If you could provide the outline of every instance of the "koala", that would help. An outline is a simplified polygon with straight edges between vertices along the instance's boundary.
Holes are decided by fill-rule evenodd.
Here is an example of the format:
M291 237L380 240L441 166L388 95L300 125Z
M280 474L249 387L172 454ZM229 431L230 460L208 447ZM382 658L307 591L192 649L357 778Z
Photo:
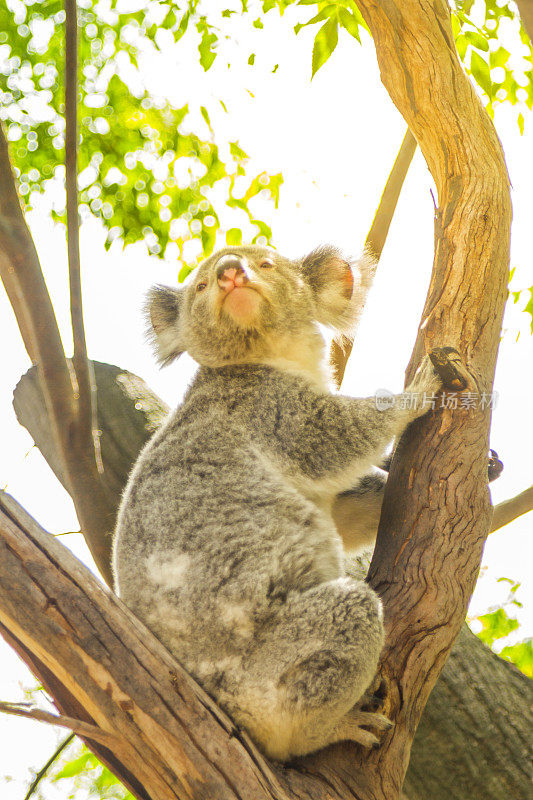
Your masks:
M375 267L368 258L352 265L333 247L321 247L300 260L289 260L267 246L228 247L204 260L181 288L154 287L149 298L149 317L160 361L166 365L187 350L200 366L182 401L141 452L124 492L114 539L114 567L117 593L268 757L284 761L348 739L370 748L380 741L368 728L378 732L391 726L384 716L361 709L361 701L374 678L384 639L380 598L355 572L344 553L376 533L376 508L367 499L375 494L376 469L389 443L430 407L420 403L415 407L400 393L381 411L373 398L356 398L330 393L325 365L325 343L318 325L349 333L358 319ZM407 391L412 396L435 395L442 383L426 356ZM343 524L343 492L360 503L360 525Z

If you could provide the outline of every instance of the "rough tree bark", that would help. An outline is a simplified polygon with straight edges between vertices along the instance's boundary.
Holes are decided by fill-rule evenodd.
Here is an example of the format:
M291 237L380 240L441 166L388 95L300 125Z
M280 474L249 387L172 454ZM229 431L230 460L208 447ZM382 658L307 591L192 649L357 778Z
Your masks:
M1 529L5 556L0 563L1 598L0 619L10 639L52 674L59 704L64 692L92 721L117 739L112 753L143 788L138 797L255 797L349 798L391 800L399 796L416 727L429 694L462 623L478 567L491 513L486 485L489 414L478 409L439 410L415 426L401 444L394 463L369 579L384 599L388 636L380 668L390 683L386 709L397 723L378 751L367 754L346 743L302 760L297 767L272 770L249 746L243 745L231 726L175 664L126 612L74 563L28 521L26 535L13 508L4 515ZM497 137L461 68L454 49L445 0L407 0L401 4L360 1L359 5L374 37L383 81L420 145L436 183L439 201L434 272L411 368L419 362L422 352L436 345L455 345L467 361L481 391L490 390L506 291L510 210L507 175ZM132 685L131 675L144 670L146 681ZM26 603L16 602L22 592Z
M358 3L375 42L382 80L418 142L437 186L436 247L432 281L407 377L411 377L424 352L437 345L454 345L460 352L476 377L473 392L491 392L506 290L511 212L508 179L501 148L493 127L459 64L451 33L448 8L444 2L428 3L408 0L400 5L362 0ZM388 634L380 668L390 682L390 711L397 724L391 737L364 762L364 792L381 799L398 795L409 758L411 742L428 697L461 626L478 571L484 540L489 530L491 515L485 468L491 412L478 408L442 409L413 426L400 443L392 465L369 580L384 599Z
M410 763L403 790L410 800L512 800L526 800L530 797L533 772L531 761L531 732L533 728L533 683L511 664L498 657L464 626L426 706L414 740Z

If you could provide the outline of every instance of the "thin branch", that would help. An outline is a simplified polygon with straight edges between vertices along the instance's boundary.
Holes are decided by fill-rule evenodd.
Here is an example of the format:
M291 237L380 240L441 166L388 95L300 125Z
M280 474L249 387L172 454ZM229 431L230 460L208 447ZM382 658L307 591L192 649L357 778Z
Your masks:
M533 0L516 0L517 5L523 26L533 45Z
M83 316L79 239L78 193L77 174L78 128L77 124L78 84L77 33L78 29L76 0L65 0L66 23L65 29L65 170L67 229L67 240L70 300L70 310L73 339L73 364L77 386L77 434L81 445L91 451L95 451L97 463L100 469L101 465L96 420L96 395L93 371L87 356L86 341Z
M491 533L510 523L519 517L533 510L533 485L517 495L502 502L495 506L491 526Z
M46 404L58 453L64 462L69 427L75 419L75 407L72 383L59 332L55 315L42 272L37 252L24 218L17 194L15 180L11 166L6 138L0 124L0 254L0 274L16 316L30 359L39 365L39 375L43 385Z
M9 260L4 253L0 251L0 274L8 298L14 312L18 327L26 350L33 364L36 365L38 361L37 352L35 344L31 321L27 313L23 298L20 296L18 284Z
M365 242L365 251L369 252L378 262L380 259L386 240L402 187L417 146L416 140L408 128L388 178L372 223ZM347 337L343 336L340 343L333 341L331 349L330 360L337 388L340 388L344 375L347 362L353 348L353 341Z
M386 183L381 199L365 242L365 247L378 261L381 256L392 220L403 185L417 146L416 140L408 127L398 153Z
M0 701L0 712L26 718L69 729L79 736L101 743L108 747L112 747L115 743L116 737L94 725L63 715L59 716L32 706L28 704L14 703Z
M39 770L31 784L25 796L24 800L29 800L34 793L42 779L44 778L51 765L55 762L66 747L73 741L76 734L72 733L63 740L40 770Z

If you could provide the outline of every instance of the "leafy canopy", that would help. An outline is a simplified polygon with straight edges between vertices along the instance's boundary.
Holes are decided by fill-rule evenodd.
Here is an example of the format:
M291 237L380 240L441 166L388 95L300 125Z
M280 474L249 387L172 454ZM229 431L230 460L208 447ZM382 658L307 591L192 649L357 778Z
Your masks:
M182 251L184 243L197 238L205 255L213 251L222 206L235 209L236 225L251 225L255 240L266 241L272 236L269 226L253 214L249 202L258 195L271 197L277 205L281 177L263 173L247 180L245 192L235 190L236 178L244 179L247 156L235 141L216 144L207 107L174 107L167 99L148 93L142 66L143 58L163 48L165 32L178 40L189 17L159 2L145 2L139 11L121 12L118 4L96 0L79 0L79 163L80 217L98 217L107 231L106 248L117 238L128 244L143 240L151 253L162 256L171 241ZM55 220L64 221L64 13L61 0L11 0L0 4L0 116L5 122L21 196L29 208L48 187L55 199L51 212ZM204 18L197 19L197 28L202 31L199 46L201 64L207 69L214 60L207 53L213 42ZM243 233L240 226L227 231L228 243L238 243ZM188 77L176 74L177 81Z

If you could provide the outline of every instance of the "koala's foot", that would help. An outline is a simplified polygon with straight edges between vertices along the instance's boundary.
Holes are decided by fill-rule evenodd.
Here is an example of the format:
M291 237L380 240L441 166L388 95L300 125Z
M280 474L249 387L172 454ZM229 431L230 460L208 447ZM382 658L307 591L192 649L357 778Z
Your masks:
M389 730L393 727L393 722L382 714L352 709L347 715L340 720L334 731L334 741L353 741L367 748L377 748L380 744L380 738L367 728L371 728L378 733L382 733Z

